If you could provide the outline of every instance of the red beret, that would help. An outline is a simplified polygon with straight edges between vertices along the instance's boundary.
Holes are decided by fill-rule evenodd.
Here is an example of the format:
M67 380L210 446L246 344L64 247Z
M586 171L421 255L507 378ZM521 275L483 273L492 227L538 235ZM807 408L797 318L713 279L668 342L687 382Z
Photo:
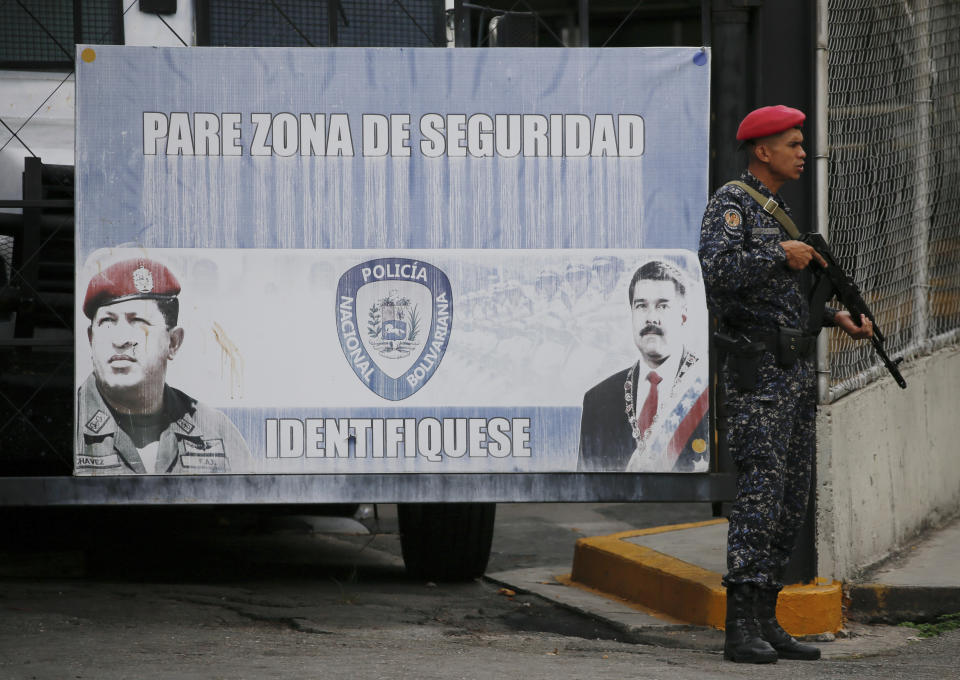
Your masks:
M181 292L180 284L165 265L145 258L136 258L115 263L94 276L89 282L83 304L83 313L92 320L98 307L132 299L156 299L173 298Z
M804 121L806 116L802 111L781 105L759 108L749 113L740 124L735 138L739 141L743 141L776 134L801 125Z

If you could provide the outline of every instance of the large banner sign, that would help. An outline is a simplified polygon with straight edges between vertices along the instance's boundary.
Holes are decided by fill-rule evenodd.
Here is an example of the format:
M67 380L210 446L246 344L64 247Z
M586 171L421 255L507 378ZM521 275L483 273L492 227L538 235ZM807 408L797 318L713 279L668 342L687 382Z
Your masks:
M76 475L247 473L596 472L708 471L707 314L696 248L707 189L708 54L698 49L170 49L80 46L77 79L77 401Z

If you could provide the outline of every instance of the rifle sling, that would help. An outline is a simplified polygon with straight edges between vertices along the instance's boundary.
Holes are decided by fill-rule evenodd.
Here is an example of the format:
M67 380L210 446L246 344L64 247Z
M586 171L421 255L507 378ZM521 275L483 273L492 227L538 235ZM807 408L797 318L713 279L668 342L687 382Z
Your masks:
M778 203L772 198L768 198L752 187L740 180L734 180L727 183L727 185L733 185L743 190L761 206L763 210L776 219L792 239L801 240L801 235L795 224ZM834 290L829 279L826 275L822 275L814 288L809 308L809 314L807 326L807 334L817 334L823 324L823 311L829 298L833 296Z
M734 180L727 183L727 185L733 185L743 190L755 200L763 209L780 223L791 238L796 240L800 240L800 233L795 224L778 203L772 198L768 198L752 187L742 181Z

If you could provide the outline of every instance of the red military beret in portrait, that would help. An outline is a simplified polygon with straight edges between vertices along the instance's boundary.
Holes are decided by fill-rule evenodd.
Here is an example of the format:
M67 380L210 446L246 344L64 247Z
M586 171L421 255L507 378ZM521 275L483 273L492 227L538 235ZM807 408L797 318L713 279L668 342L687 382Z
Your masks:
M737 141L744 141L776 134L801 125L805 119L805 114L800 110L781 105L759 108L749 113L739 125L736 137Z
M145 258L134 258L113 264L94 276L89 282L83 304L83 313L91 320L99 307L131 299L159 299L176 297L181 291L179 282L165 265Z

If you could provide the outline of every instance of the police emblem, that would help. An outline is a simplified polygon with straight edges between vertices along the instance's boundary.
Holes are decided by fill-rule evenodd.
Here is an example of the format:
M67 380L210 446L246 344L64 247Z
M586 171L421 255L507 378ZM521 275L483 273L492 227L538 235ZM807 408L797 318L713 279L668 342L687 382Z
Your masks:
M132 275L134 286L138 292L145 294L151 292L154 286L154 282L152 274L148 269L141 264L137 269L133 271Z
M449 342L453 316L452 293L448 277L438 268L428 263L402 258L382 258L361 263L346 271L340 278L337 290L336 305L337 327L341 346L345 356L358 378L376 394L390 400L402 400L417 392L435 374Z
M726 225L731 228L734 229L738 228L742 222L742 217L739 211L732 209L730 209L724 212L723 217Z

